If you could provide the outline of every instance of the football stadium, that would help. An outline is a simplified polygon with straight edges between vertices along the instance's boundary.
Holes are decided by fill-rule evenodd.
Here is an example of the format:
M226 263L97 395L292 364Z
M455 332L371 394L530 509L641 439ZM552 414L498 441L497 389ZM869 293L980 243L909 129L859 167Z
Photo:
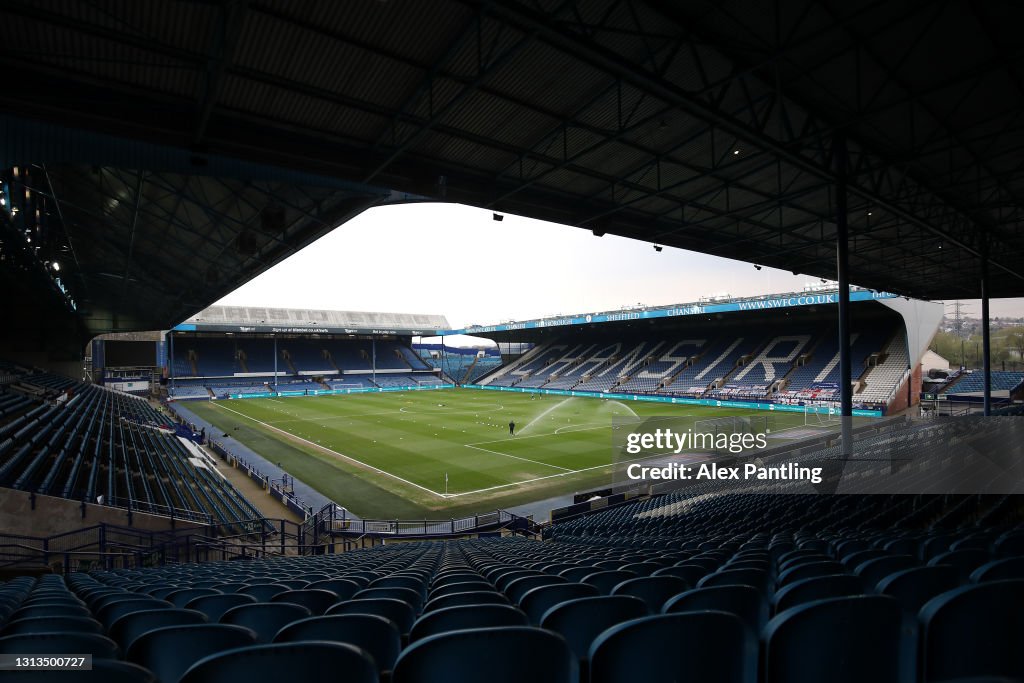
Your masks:
M1024 174L1024 60L1016 34L1024 9L1013 2L753 2L380 0L279 1L5 2L1 5L0 180L0 680L67 683L336 683L672 683L987 683L1024 681Z

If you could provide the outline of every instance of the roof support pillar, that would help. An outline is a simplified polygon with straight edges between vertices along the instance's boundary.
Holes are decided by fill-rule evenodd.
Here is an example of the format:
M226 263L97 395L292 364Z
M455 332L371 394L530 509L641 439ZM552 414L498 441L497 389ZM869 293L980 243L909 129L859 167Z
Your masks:
M981 274L981 306L983 385L983 413L986 417L991 415L991 353L989 295L990 288L989 280L988 248L986 244L982 251Z
M852 451L852 371L850 333L849 259L847 178L848 164L845 135L837 131L833 144L837 181L835 186L836 262L838 289L838 326L840 365L840 401L842 429L842 454L849 455Z
M169 368L169 384L172 394L175 386L174 381L175 376L174 369L174 341L175 335L173 330L168 332L169 356L169 360L168 364Z

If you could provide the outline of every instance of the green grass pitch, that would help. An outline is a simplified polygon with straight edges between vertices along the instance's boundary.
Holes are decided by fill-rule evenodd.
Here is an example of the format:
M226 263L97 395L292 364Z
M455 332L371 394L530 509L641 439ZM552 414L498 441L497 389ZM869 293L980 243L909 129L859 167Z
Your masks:
M369 518L445 519L607 486L611 479L613 417L664 416L698 419L765 412L583 397L537 396L532 394L465 389L439 390L189 403L186 407L273 462L280 462L285 470L361 516ZM805 425L801 413L773 413L775 431ZM508 421L516 422L516 436L509 436Z

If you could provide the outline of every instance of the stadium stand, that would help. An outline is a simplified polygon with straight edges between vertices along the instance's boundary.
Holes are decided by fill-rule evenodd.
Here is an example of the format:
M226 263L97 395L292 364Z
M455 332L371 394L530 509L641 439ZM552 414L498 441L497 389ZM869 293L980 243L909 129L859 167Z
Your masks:
M89 502L97 501L102 496L103 504L150 513L226 523L234 523L261 517L255 507L177 436L175 423L152 407L146 400L46 373L19 374L16 382L0 387L0 486L42 494ZM42 393L24 395L20 390L26 387L42 388Z
M910 371L910 366L907 354L905 332L899 331L888 343L884 349L879 363L870 368L863 376L865 387L860 393L856 394L854 400L865 403L876 404L885 403L892 395L903 379Z
M984 382L982 372L971 372L960 375L958 380L949 384L943 389L942 393L955 394L962 394L982 392ZM993 391L1009 391L1014 389L1024 381L1024 372L1004 371L992 371L991 376L991 387Z
M282 364L279 370L284 369L289 370L293 373L320 373L325 374L336 373L338 369L324 345L311 340L291 339L281 344ZM286 369L284 363L288 364Z
M551 526L546 544L516 537L387 545L335 555L275 558L73 573L66 577L18 578L0 585L0 652L32 653L54 648L92 653L98 669L130 671L142 681L147 671L163 680L202 681L240 675L239 662L255 662L281 677L303 659L346 668L346 680L615 682L638 680L767 681L936 681L975 676L1020 677L1024 664L1016 646L1022 636L1016 610L1023 596L1021 506L1001 506L1000 497L727 495L697 497L673 494L635 501ZM950 655L968 647L971 657Z
M493 350L480 356L480 350L476 348L454 347L443 346L439 344L420 345L417 356L430 368L440 369L446 376L456 383L471 383L500 367L502 358Z
M210 393L206 387L202 385L184 385L179 383L176 387L171 387L168 391L168 395L173 398L183 399L196 398L210 398Z
M473 383L499 367L502 362L500 356L493 356L487 355L482 357L478 356L467 370L461 381L468 383Z
M494 373L489 385L536 389L554 389L601 393L606 392L765 401L830 403L838 400L838 344L832 323L734 327L735 332L697 324L668 339L610 339L595 332L586 343L557 340L541 345L517 363ZM852 347L856 380L854 402L863 406L886 406L906 379L908 366L907 337L893 318L881 317L854 333Z
M256 394L272 391L275 384L280 391L309 392L326 390L431 385L442 383L430 372L432 367L405 344L393 341L380 341L376 346L376 367L371 343L364 340L324 340L297 338L282 340L278 348L277 377L274 376L273 340L266 338L235 338L195 337L178 343L171 363L176 373L168 390L169 397L176 400L199 399L211 397L225 398L231 394ZM391 375L378 382L361 375L347 375L341 380L338 376L349 372L372 373L375 367Z

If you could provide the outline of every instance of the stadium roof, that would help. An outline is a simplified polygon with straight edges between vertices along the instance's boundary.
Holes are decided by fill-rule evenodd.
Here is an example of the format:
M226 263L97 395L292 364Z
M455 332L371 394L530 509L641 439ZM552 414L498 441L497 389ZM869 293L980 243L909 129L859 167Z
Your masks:
M702 298L698 301L651 307L623 307L617 310L556 316L520 321L513 320L491 325L473 325L460 329L438 330L438 335L451 335L455 334L474 335L557 328L578 326L680 318L713 314L741 312L762 312L783 309L815 309L820 306L835 306L838 302L838 289L833 286L808 288L801 292L781 293L755 297L732 297L727 295ZM897 294L851 287L850 302L869 302L900 298Z
M441 315L402 313L339 311L310 309L226 306L217 305L206 308L174 328L180 331L218 330L240 327L243 331L262 332L287 331L292 332L314 332L328 331L335 333L379 332L406 333L419 335L450 327L447 318Z
M834 277L835 187L843 175L850 189L851 279L856 284L923 298L977 297L982 252L991 252L991 296L1024 295L1023 170L1018 159L1024 139L1024 51L1018 38L1024 7L1013 1L752 0L676 3L660 0L365 2L318 1L73 3L44 0L4 4L0 14L4 165L29 168L28 187L46 197L75 265L65 278L91 331L170 326L370 205L424 198L462 202L826 277Z

